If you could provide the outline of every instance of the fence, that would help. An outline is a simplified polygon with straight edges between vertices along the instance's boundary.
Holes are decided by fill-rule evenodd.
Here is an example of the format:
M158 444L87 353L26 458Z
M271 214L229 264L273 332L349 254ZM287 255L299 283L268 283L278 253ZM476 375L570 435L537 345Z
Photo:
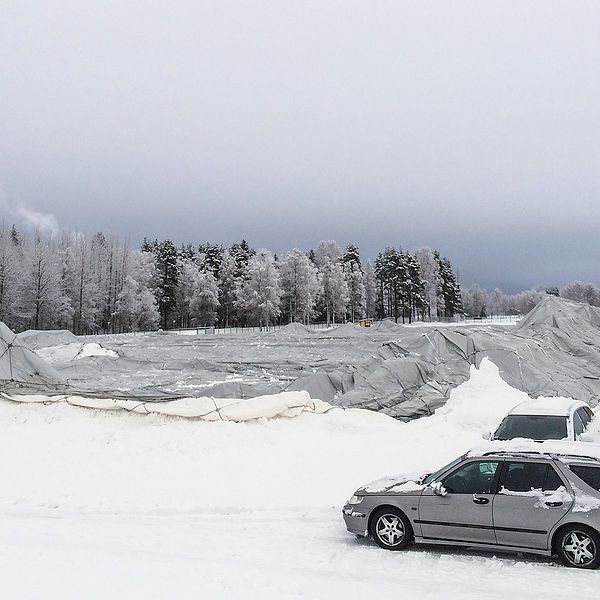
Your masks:
M239 327L206 327L184 328L171 329L170 332L182 335L216 335L247 334L261 332L274 332L288 326L288 324L278 324L260 328L259 326ZM492 317L468 319L458 317L426 320L424 321L413 321L411 325L415 327L424 326L455 325L491 325L495 324L508 325L516 323L523 316L519 315L501 315ZM302 326L315 330L326 330L341 325L341 323L329 324L323 322L318 323L313 323ZM373 327L376 327L380 321L373 321ZM409 325L408 320L404 325ZM394 320L389 318L385 320Z

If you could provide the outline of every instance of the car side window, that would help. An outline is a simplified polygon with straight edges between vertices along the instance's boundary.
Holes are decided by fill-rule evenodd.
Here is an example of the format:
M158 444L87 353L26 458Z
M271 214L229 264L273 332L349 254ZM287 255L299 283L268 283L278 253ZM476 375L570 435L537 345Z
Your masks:
M600 467L584 466L571 465L570 470L574 473L588 485L594 489L600 491Z
M491 493L494 479L499 463L498 461L473 461L459 468L441 482L449 493L465 494L486 494Z
M583 421L579 413L579 411L575 411L573 415L573 422L574 432L576 436L581 435L585 430L585 426Z
M584 429L585 430L591 420L591 418L588 413L586 409L583 407L576 410L579 415L583 423Z
M504 488L506 490L514 492L528 492L532 490L554 491L563 485L562 481L552 466L546 463L524 462L515 462L511 461L506 463L505 469L500 481L500 489Z

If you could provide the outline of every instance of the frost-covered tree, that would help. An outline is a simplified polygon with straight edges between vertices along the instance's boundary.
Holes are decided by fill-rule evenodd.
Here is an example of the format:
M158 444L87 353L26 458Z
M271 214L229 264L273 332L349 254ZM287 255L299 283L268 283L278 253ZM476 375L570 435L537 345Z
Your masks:
M420 274L423 285L423 289L425 309L429 318L437 315L438 295L438 289L440 285L439 276L439 266L432 250L426 246L418 249L415 256L419 264Z
M591 283L586 283L579 281L575 281L566 285L560 289L560 297L587 303L594 306L600 306L600 288L599 288Z
M72 289L71 301L73 309L72 329L77 334L96 332L100 324L99 320L101 309L99 279L98 274L94 272L93 260L91 250L91 241L84 234L72 234L68 243L68 248L65 252L63 278L69 282L69 289Z
M268 326L270 322L280 314L280 304L282 293L279 280L279 275L273 255L267 250L262 249L250 258L247 267L245 280L239 283L236 293L236 306L248 316L250 320L256 323L262 328Z
M377 297L378 291L376 275L372 264L369 260L364 270L365 307L365 312L367 317L372 318L377 315Z
M282 301L282 307L285 316L290 323L295 321L308 324L314 316L320 285L318 271L307 255L298 249L294 249L284 254L279 261L279 268L281 279L281 287L283 292Z
M18 267L21 261L20 256L21 252L19 247L18 236L15 228L9 229L2 224L0 227L0 320L10 327L15 327L17 324L17 314L19 302L18 290L19 278L20 273Z
M223 260L224 250L222 245L207 243L199 244L197 255L198 264L201 265L202 270L209 271L211 272L216 280L219 279L221 264Z
M71 303L62 287L61 266L58 261L56 247L52 239L43 237L41 232L37 231L24 247L23 262L23 276L21 280L21 289L19 315L22 322L27 326L33 329L48 328L68 328L72 313Z
M364 317L366 297L363 272L360 256L359 249L356 245L350 244L346 249L342 258L343 265L348 292L348 303L347 310L350 316L350 320L353 322L358 318Z
M229 250L225 250L221 263L218 284L220 309L220 321L224 327L229 327L235 317L235 308L236 290L242 278L238 276L238 266L235 258Z
M194 283L192 296L189 309L192 322L197 325L204 326L214 325L218 317L219 299L219 292L216 279L211 271L198 271Z
M342 254L339 245L333 240L319 242L314 252L314 259L318 269L321 281L320 304L328 324L335 322L336 316L340 321L344 319L349 299L348 288L345 278L344 270L341 262Z
M119 322L119 330L126 331L142 331L154 329L159 324L160 316L156 298L152 290L153 283L156 279L156 269L152 255L147 252L134 252L129 256L127 272L122 288L118 294L115 313L115 317Z

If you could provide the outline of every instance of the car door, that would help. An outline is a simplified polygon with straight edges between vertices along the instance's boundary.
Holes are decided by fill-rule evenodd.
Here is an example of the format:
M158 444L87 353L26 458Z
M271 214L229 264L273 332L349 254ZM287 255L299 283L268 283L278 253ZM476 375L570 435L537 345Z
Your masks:
M497 543L501 545L544 550L549 548L549 534L554 527L567 513L572 502L567 494L560 488L566 485L550 461L506 460L500 474L498 492L493 501L493 520Z
M435 494L435 487L429 487L424 490L419 501L417 522L420 526L422 538L429 539L464 542L495 543L492 512L493 498L500 461L475 459L460 465L441 480L444 495Z

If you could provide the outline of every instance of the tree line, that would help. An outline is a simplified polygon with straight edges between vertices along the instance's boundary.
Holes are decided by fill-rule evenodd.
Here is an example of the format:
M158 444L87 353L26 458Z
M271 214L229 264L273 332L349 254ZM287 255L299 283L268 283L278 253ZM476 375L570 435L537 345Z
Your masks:
M140 249L132 248L126 240L101 233L90 235L66 231L56 235L18 230L0 225L0 319L14 330L66 328L77 334L105 332L109 333L179 327L270 325L274 323L353 322L362 318L392 318L399 322L455 316L462 313L461 289L450 261L438 252L423 247L414 253L391 247L379 253L374 262L362 260L358 246L350 244L343 249L334 241L321 241L308 253L296 248L277 256L264 249L255 250L244 240L227 247L209 243L177 246L170 240L144 240Z
M391 247L378 254L374 264L362 261L359 249L354 243L342 249L336 241L324 240L308 253L296 248L278 256L265 249L255 250L244 240L227 248L217 244L184 245L178 249L171 240L145 240L142 245L142 253L153 255L156 271L155 288L161 324L163 328L204 326L218 324L225 327L297 322L307 324L316 321L332 323L358 320L362 318L391 318L403 322L427 318L452 317L462 311L460 287L450 261L428 248L421 248L415 254Z
M478 286L462 289L462 297L465 316L473 318L484 318L497 315L524 315L531 310L548 294L590 304L590 305L600 307L600 288L591 283L587 283L579 281L574 281L562 287L548 287L539 286L514 294L505 294L501 289L497 288L492 292L482 289Z

